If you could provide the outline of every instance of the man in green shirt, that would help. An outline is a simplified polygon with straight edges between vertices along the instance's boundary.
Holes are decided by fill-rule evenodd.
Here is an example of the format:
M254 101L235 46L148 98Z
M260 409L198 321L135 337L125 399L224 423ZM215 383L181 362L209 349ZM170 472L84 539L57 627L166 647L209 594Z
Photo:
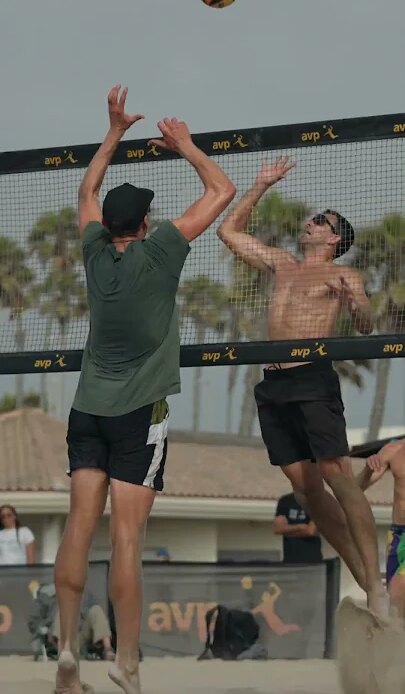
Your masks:
M117 631L117 656L108 674L128 694L139 694L138 654L141 613L141 573L143 538L146 524L156 492L163 489L163 473L167 450L168 409L165 398L180 391L179 354L179 333L175 301L180 275L189 250L189 244L212 224L233 199L236 189L217 164L195 146L185 122L166 118L157 125L164 139L150 141L153 145L176 151L194 167L204 186L203 195L176 220L162 222L151 236L147 237L149 207L155 194L150 190L137 188L127 183L108 192L101 209L98 197L105 173L121 138L129 127L144 116L125 114L126 90L117 85L109 93L110 130L89 166L79 189L79 226L82 238L90 315L90 331L83 358L81 376L70 415L67 439L71 479L71 509L56 561L55 574L61 625L60 652L56 682L56 694L78 694L82 692L77 661L77 633L82 593L85 584L89 549L98 521L104 510L109 486L111 497L111 525L112 555L110 577L110 596L113 604Z

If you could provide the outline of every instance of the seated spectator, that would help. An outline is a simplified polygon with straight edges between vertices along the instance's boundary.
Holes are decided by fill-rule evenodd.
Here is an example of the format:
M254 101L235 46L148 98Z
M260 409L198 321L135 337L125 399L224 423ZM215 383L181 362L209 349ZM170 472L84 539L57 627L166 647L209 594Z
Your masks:
M56 656L60 634L59 614L57 609L55 584L43 584L38 590L28 622L28 626L33 637L33 645L34 657L39 658L45 646L48 657ZM85 657L99 657L106 660L113 660L115 656L111 643L111 629L108 619L103 610L89 591L85 591L82 604L79 633L79 642L80 654Z
M14 565L35 564L35 539L31 530L27 526L22 526L16 510L13 506L7 504L0 506L0 565Z
M321 548L321 540L316 527L309 517L297 502L293 493L281 497L278 502L273 528L275 534L283 535L283 560L287 563L317 563L323 560Z

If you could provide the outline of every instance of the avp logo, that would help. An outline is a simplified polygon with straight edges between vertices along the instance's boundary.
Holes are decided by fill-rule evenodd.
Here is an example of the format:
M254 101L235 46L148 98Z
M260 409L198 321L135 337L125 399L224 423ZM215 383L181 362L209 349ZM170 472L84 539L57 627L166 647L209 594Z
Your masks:
M397 355L403 352L404 348L404 344L402 343L397 343L395 344L385 344L383 348L383 352L389 354L395 354Z
M220 360L227 360L231 362L236 360L239 358L235 352L235 348L233 347L226 346L224 353L218 352L207 352L203 353L202 358L202 362L210 362L214 364Z
M328 138L333 141L338 139L339 135L334 132L334 126L330 125L323 125L322 131L303 132L301 135L302 142L311 142L316 143L322 139L320 138Z
M319 356L323 357L327 356L327 351L324 343L316 342L314 349L308 348L293 348L290 353L291 357L299 357L305 359L314 354L319 354Z
M128 149L127 152L127 159L136 159L140 160L144 158L145 154L145 150L143 149Z
M245 143L243 134L233 134L234 141L232 142L229 140L222 140L214 141L212 147L212 151L224 151L226 152L232 148L230 147L239 147L241 150L249 146L249 143Z
M54 362L50 359L40 359L36 360L34 364L34 368L47 370L49 368L57 366L61 368L65 368L67 366L64 355L56 354L56 358Z
M152 144L147 151L143 148L133 149L128 149L126 155L127 153L127 159L134 159L141 160L147 155L152 155L156 157L161 156L161 152L158 149L156 145Z
M394 125L393 130L394 133L405 133L405 123L399 123Z
M208 611L216 607L216 602L153 602L148 605L147 624L151 632L175 633L176 631L185 633L196 632L202 643L206 638L206 615ZM279 636L283 636L289 633L301 631L301 627L296 624L284 623L277 613L276 608L276 603L282 592L280 587L276 582L271 582L266 585L260 597L253 594L254 584L251 576L244 576L240 582L241 589L247 598L250 604L257 605L248 609L255 616L260 616L264 621L268 629Z
M77 164L79 160L76 160L72 151L64 150L64 159L60 156L53 156L45 157L44 162L45 166L52 166L59 167L63 163Z

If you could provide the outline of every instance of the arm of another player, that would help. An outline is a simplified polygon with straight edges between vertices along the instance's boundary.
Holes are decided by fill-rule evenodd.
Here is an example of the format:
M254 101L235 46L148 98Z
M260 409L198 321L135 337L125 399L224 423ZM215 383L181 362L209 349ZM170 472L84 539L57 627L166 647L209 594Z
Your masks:
M81 236L87 225L91 222L102 222L102 212L98 196L105 174L118 145L124 134L133 124L144 117L140 114L132 115L125 114L125 107L127 92L127 88L123 89L120 96L121 85L115 85L108 95L108 103L110 123L110 128L104 140L92 160L80 185L78 199L79 228Z
M296 164L289 162L288 157L280 157L270 166L265 162L253 186L232 209L218 230L218 235L228 248L248 264L261 270L274 269L279 261L295 261L290 253L282 249L267 246L247 232L247 227L252 210L269 188L284 177Z
M356 480L361 489L364 491L373 485L383 477L389 466L389 461L392 453L390 449L385 446L378 453L367 458L365 466L356 477Z
M204 186L204 192L201 198L195 202L177 219L172 222L188 241L192 241L202 234L217 218L226 208L235 196L236 192L235 186L218 165L209 157L202 152L193 142L188 127L183 121L179 121L175 118L166 118L158 123L158 127L164 139L151 139L150 144L177 152L193 166L200 178Z

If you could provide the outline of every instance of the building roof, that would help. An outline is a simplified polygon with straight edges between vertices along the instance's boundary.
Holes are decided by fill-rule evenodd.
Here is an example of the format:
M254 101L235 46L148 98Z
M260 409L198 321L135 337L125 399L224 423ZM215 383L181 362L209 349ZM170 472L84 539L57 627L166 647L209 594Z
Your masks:
M236 436L200 434L195 435L172 432L165 478L165 495L173 497L193 497L250 500L275 500L289 491L289 483L279 470L269 464L266 451L259 439L242 439ZM66 423L55 419L37 409L23 409L0 415L0 492L69 491L69 481L67 476ZM387 474L379 483L369 490L368 495L374 505L392 505L393 487L391 476ZM355 463L356 470L360 470L364 462Z

